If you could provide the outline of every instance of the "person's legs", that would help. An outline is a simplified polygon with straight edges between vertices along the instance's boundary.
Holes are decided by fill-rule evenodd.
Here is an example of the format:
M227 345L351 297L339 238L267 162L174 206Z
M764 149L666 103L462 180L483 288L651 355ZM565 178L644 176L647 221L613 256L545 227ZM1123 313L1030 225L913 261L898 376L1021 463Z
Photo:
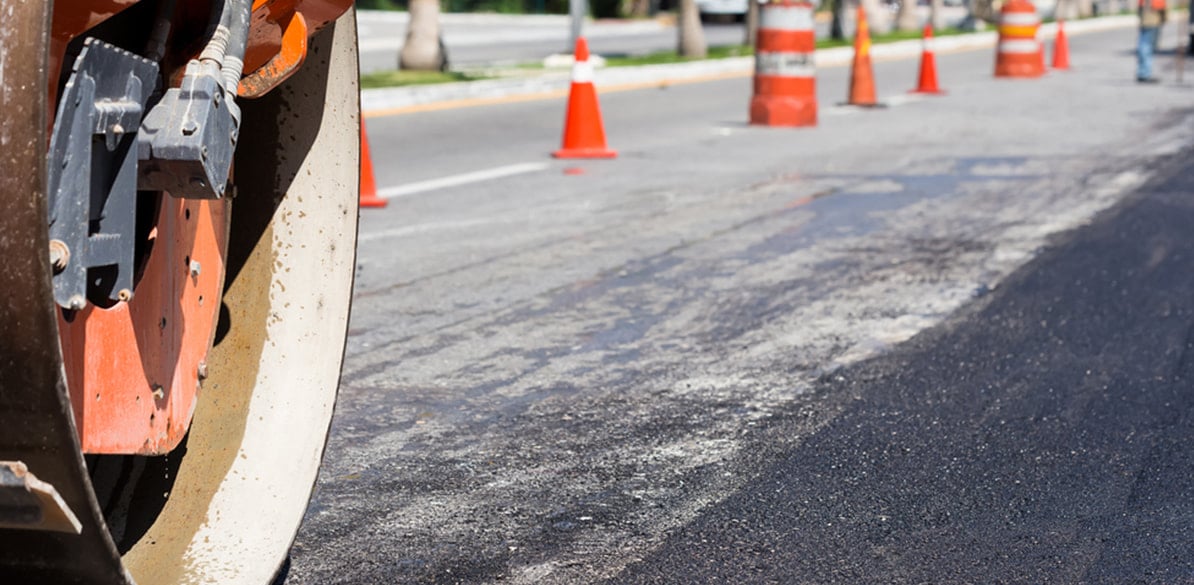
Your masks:
M1189 36L1187 46L1187 55L1194 55L1194 10L1189 10L1189 15L1187 29Z
M1138 60L1137 75L1138 80L1152 79L1152 74L1153 49L1158 30L1158 27L1141 27L1139 35L1137 53Z

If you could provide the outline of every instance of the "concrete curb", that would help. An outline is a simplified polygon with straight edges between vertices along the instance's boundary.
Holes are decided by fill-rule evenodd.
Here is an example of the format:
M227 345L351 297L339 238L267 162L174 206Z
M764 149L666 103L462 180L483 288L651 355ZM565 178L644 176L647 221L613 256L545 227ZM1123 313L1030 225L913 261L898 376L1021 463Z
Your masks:
M570 76L568 71L552 71L526 78L483 80L470 82L365 90L361 91L361 107L366 116L395 114L420 108L450 107L456 103L476 102L535 97L566 92L570 84ZM754 69L754 57L738 57L685 63L609 68L597 71L595 82L598 88L611 89L657 86L708 79L750 76ZM995 31L934 38L935 51L940 54L993 47L998 39ZM1066 34L1071 36L1107 30L1137 26L1137 17L1133 15L1116 15L1066 23ZM876 60L891 60L913 57L921 54L922 44L920 39L873 45L872 54ZM853 56L852 46L817 50L815 59L818 67L835 67L849 65ZM1040 38L1046 40L1056 37L1056 23L1041 25Z

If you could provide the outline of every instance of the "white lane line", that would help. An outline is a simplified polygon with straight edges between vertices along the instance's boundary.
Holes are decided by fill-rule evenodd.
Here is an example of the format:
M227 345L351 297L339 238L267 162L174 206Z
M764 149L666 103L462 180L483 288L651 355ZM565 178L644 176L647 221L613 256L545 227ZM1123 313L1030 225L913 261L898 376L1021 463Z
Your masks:
M898 94L888 97L883 101L890 107L894 107L910 103L918 102L927 99L926 94L918 93L906 93L904 94Z
M404 185L380 189L377 196L383 199L388 199L400 197L479 182L526 173L541 171L547 169L550 165L545 162L515 164L412 183Z
M358 241L362 242L419 235L437 231L466 229L504 222L504 220L488 218L470 219L446 222L433 222L402 227L378 232L359 234Z
M897 107L911 103L923 101L927 99L926 94L912 93L905 94L897 94L889 96L883 96L878 100L882 107ZM855 115L867 111L867 108L863 107L854 106L847 104L838 104L824 109L825 116L846 116Z

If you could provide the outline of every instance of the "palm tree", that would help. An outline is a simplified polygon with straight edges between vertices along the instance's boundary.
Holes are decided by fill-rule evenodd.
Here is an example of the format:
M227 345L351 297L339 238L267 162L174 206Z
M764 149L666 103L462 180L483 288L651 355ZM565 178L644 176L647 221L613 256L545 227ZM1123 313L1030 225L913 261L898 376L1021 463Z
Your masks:
M635 18L645 18L650 16L650 0L621 0L621 6L620 13L625 16Z
M891 21L880 0L858 0L865 10L871 34L880 34L889 32L891 29ZM917 0L909 0L914 4Z
M440 9L439 0L410 0L408 8L409 16L407 35L399 57L399 69L431 71L438 70L443 71L448 69L447 55L442 41L439 20Z
M914 31L919 29L921 25L917 8L918 0L901 0L899 11L897 16L896 27L898 31Z
M1058 0L1054 12L1054 17L1059 20L1073 20L1082 17L1088 17L1094 14L1094 3L1090 0Z
M830 31L830 37L835 40L841 40L845 39L843 23L845 19L846 4L846 0L831 0L830 9L832 13L832 17Z
M968 22L974 22L977 27L977 21L981 21L990 24L997 24L999 20L999 11L995 6L994 0L971 0L968 4L970 14L967 19Z
M747 0L747 12L744 21L745 28L744 45L751 47L756 46L758 25L759 25L760 9L758 0Z
M703 34L699 11L694 0L680 0L678 31L678 46L677 51L680 56L690 58L703 58L707 56L707 46Z

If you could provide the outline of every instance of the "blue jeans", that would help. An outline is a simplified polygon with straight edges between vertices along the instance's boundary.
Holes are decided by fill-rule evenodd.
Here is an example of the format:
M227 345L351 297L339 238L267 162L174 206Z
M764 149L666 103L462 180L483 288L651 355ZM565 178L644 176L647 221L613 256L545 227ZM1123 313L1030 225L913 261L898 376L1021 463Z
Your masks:
M1137 71L1137 78L1142 79L1151 78L1153 74L1152 70L1153 62L1153 52L1157 39L1159 27L1140 27L1137 51L1138 64Z

